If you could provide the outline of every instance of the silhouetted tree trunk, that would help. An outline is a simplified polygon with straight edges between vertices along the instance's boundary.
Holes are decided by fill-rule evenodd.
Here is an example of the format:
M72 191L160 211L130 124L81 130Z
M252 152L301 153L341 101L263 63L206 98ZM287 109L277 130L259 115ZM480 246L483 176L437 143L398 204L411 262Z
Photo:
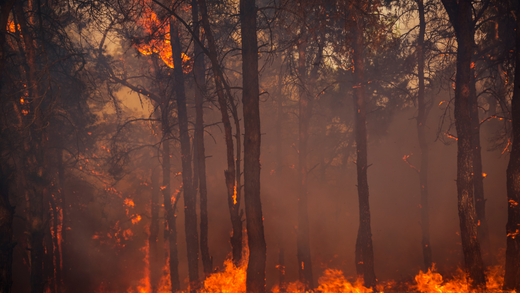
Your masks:
M478 238L481 245L481 252L485 260L490 264L490 257L491 259L490 251L489 232L487 220L485 214L485 207L486 199L484 198L483 173L481 154L480 133L480 125L479 112L478 97L476 91L474 71L472 68L471 73L470 96L469 104L470 108L472 135L473 165L473 182L476 214Z
M8 30L7 25L9 19L9 15L14 4L15 4L16 0L9 0L7 1L2 1L2 5L0 8L0 72L4 72L3 70L5 65L6 57L5 52L5 48L6 34ZM4 81L0 80L0 90L2 89Z
M520 5L516 11L516 41L515 64L516 62L514 81L514 87L512 99L511 115L512 119L512 144L507 172L507 188L508 210L508 219L506 227L507 238L505 271L504 282L504 290L513 290L520 291L520 195Z
M149 231L150 231L148 240L149 244L149 257L150 277L150 281L152 293L156 293L158 289L159 281L160 283L161 268L158 242L159 234L159 212L160 206L159 202L160 190L160 186L159 181L160 171L159 167L154 164L151 169L151 218Z
M473 48L474 42L474 29L472 13L472 4L470 0L462 0L458 2L454 0L442 0L456 34L457 42L457 69L455 85L455 124L458 138L457 143L458 148L457 155L457 179L458 209L462 243L466 269L474 287L485 286L485 276L477 230L476 212L474 204L473 167L472 132L470 102Z
M244 139L244 191L248 244L250 253L247 271L246 286L247 292L256 293L265 293L266 242L265 244L262 210L260 192L260 147L261 143L259 99L258 62L258 54L256 24L256 8L254 0L240 0L240 15L242 46L243 99L242 97L245 134Z
M168 122L169 114L169 104L168 99L164 98L160 107L161 111L162 135L163 133L162 143L162 170L163 174L161 190L162 188L165 212L165 229L164 233L165 237L168 241L169 247L169 261L171 285L173 292L180 290L180 286L178 266L177 232L176 227L176 219L175 212L173 209L171 195L170 172L170 145L169 140L170 126Z
M357 12L354 18L352 27L353 31L353 41L352 45L353 49L354 75L355 84L354 95L355 125L355 131L357 154L356 164L357 168L357 181L359 205L360 224L357 237L355 253L355 258L357 274L363 278L366 287L371 287L375 286L377 281L374 270L374 260L372 239L370 217L369 196L369 192L367 176L367 146L366 113L365 98L366 84L364 74L364 57L363 53L364 49L364 39L363 35L364 27L363 21L361 13Z
M199 286L198 267L199 253L199 244L197 224L196 199L192 179L192 165L190 139L188 128L188 116L187 112L184 79L182 64L181 47L177 21L172 17L170 21L170 30L172 51L172 55L174 66L174 76L175 84L174 89L177 103L179 127L181 150L182 172L184 203L185 227L190 287L191 292L194 292Z
M63 292L67 290L68 272L71 270L70 265L70 258L68 254L68 248L69 250L68 241L69 237L68 226L69 225L68 218L69 220L68 214L69 208L67 205L68 202L66 198L65 183L65 170L63 162L63 147L58 149L57 159L59 198L59 209L61 209L61 242L59 243L61 248L61 279L59 292Z
M224 171L228 196L228 206L230 210L230 214L233 232L230 240L232 248L232 255L233 261L237 266L242 258L242 216L239 211L241 200L239 191L241 187L237 184L236 179L241 174L236 174L237 172L235 163L234 150L232 136L232 128L227 110L226 93L230 103L233 103L228 87L226 86L222 71L218 62L216 44L210 26L206 3L205 0L198 0L201 11L202 22L204 30L208 43L208 47L207 54L211 62L219 105L221 113L225 136L226 145L227 169ZM237 128L237 139L239 136L240 128ZM239 163L237 158L237 164Z
M298 213L297 240L297 252L299 275L299 280L309 289L314 288L313 284L312 263L310 248L310 237L308 211L307 170L307 160L308 130L309 122L311 114L313 101L307 94L307 89L302 88L300 91L299 106L299 134L298 139L299 143L298 150ZM306 41L301 41L298 47L299 61L299 72L303 88L307 81L306 54Z
M43 218L45 186L45 159L46 139L41 100L41 90L36 76L38 69L36 58L37 54L34 39L31 33L23 11L22 3L18 3L14 7L15 14L23 37L25 58L27 71L26 74L26 79L29 95L31 101L29 109L28 125L30 138L25 142L24 157L24 175L27 185L26 191L28 200L27 205L27 230L29 233L29 237L31 260L31 275L30 279L31 289L31 293L43 293L44 289L44 283L43 266L45 254L44 247L44 243L45 227ZM31 25L37 26L34 20L35 16L31 16ZM39 4L32 3L33 7L39 11Z
M3 144L0 150L0 178L0 215L3 215L0 218L0 293L10 293L12 284L12 273L13 251L15 244L13 241L13 226L14 208L10 202L10 184L13 179L13 173L6 162L7 158L3 157L4 153ZM8 19L12 8L16 0L11 0L3 3L0 9L0 74L4 72L4 67L6 59L5 50L5 45ZM4 140L8 138L2 133L4 129L0 129L0 139ZM4 80L0 76L0 91L3 87ZM1 104L6 106L6 103Z
M427 116L427 112L425 101L425 89L424 66L424 58L425 54L424 41L426 25L424 6L423 0L417 0L419 15L419 31L417 48L418 74L419 87L418 94L418 106L417 127L419 144L421 151L421 162L419 175L420 177L420 193L421 197L420 201L421 215L422 243L423 257L426 270L432 267L432 253L430 245L429 216L428 189L428 159L429 149L425 131Z
M282 176L283 165L283 161L282 140L283 142L282 131L284 118L283 103L283 65L281 65L279 74L278 75L278 85L275 94L277 105L277 113L275 135L275 145L276 167L275 173L277 176L277 185L279 189L282 185L283 187L284 180ZM285 266L285 243L286 223L283 213L277 211L277 214L281 216L279 219L280 227L278 230L278 245L279 249L278 262L278 278L279 276L278 284L280 293L286 293ZM279 61L283 64L282 60ZM281 192L279 196L282 196Z
M0 293L10 293L12 284L12 273L13 251L15 244L13 241L13 220L15 208L11 205L9 197L10 197L10 185L13 179L13 173L8 168L4 162L0 162L0 213L3 217L0 217Z
M45 292L52 292L56 293L54 269L54 256L53 241L52 230L54 225L47 224L44 239L45 254L44 265L44 272ZM45 202L47 207L52 200L50 194L48 194ZM52 209L45 209L50 212L53 212ZM52 213L48 213L49 216Z
M193 70L196 88L195 93L196 122L195 125L195 142L196 170L194 175L198 178L200 199L200 238L201 256L205 275L207 276L212 273L212 258L209 253L208 240L208 221L207 198L206 171L205 159L204 138L203 100L206 89L205 72L205 67L203 51L199 44L195 41L194 48L194 65ZM200 28L198 7L197 0L192 0L192 16L194 23L194 37L200 39Z

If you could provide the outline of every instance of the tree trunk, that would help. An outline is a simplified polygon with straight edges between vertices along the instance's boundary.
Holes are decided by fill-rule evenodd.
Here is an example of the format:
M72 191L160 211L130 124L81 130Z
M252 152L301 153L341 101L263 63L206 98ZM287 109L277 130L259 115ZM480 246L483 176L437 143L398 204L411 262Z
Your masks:
M256 24L256 8L254 0L240 0L240 14L242 45L243 101L243 112L245 133L244 140L244 191L248 244L250 253L247 271L246 284L246 292L257 293L265 292L266 245L265 241L260 191L260 147L261 143L259 97L258 64L258 54Z
M421 162L419 175L420 177L420 198L422 241L423 258L426 270L432 267L432 253L430 245L429 216L428 189L428 157L429 149L425 131L427 116L427 112L425 102L424 60L424 41L426 24L424 6L423 0L417 0L419 15L419 25L420 29L418 39L417 51L419 88L418 95L418 106L417 127L419 144L421 151Z
M457 51L457 69L455 85L455 108L454 112L456 129L458 138L457 143L457 180L458 208L462 245L465 262L465 266L474 287L485 287L485 277L477 231L476 213L474 204L473 170L472 129L470 107L470 99L474 35L472 13L472 4L470 0L465 0L458 3L454 0L442 0L456 34L458 44Z
M59 200L60 204L61 216L61 240L59 243L61 250L61 282L57 284L62 288L58 288L59 292L66 292L67 288L68 275L66 274L71 270L70 265L70 258L68 255L68 240L69 236L68 229L68 212L69 208L67 205L65 186L65 169L63 163L63 150L61 147L58 151L57 160L59 193L60 197Z
M12 273L13 251L15 244L13 241L13 220L15 208L10 203L10 183L12 179L12 173L4 163L4 160L0 165L0 215L2 215L0 218L0 293L10 293L12 284Z
M504 282L504 290L511 290L515 289L520 292L520 197L520 7L517 7L516 16L516 50L515 54L516 62L514 81L514 89L512 99L512 109L511 113L512 121L512 146L510 155L510 159L507 170L507 188L508 210L508 219L506 227L507 238L505 271Z
M357 274L364 279L364 283L366 287L374 287L377 281L374 270L374 260L371 229L370 219L369 192L367 176L367 141L366 118L365 93L364 60L363 52L364 48L363 41L364 43L363 33L364 29L363 20L359 14L355 16L353 27L353 54L355 86L354 93L355 126L355 130L357 153L356 166L357 164L357 175L360 221L356 244L355 258Z
M306 43L304 41L298 46L299 52L299 71L302 84L302 90L300 90L299 109L299 129L298 166L298 216L297 239L297 252L299 275L299 279L305 286L307 290L314 289L312 267L312 261L310 247L310 237L308 211L307 171L307 160L308 130L310 116L312 109L312 97L308 97L307 90L303 88L307 82L306 53Z
M165 212L165 225L164 238L168 240L169 246L169 262L171 287L173 292L180 290L180 286L178 264L177 233L176 228L176 217L173 208L171 196L170 173L170 147L169 140L170 126L168 120L169 114L169 104L168 99L164 98L161 107L160 105L162 118L161 116L163 138L162 145L162 171L163 175L162 182L162 189Z
M213 272L212 263L212 258L209 253L208 240L208 221L207 198L206 171L205 159L204 136L203 104L204 94L206 90L205 71L205 67L203 51L199 44L195 41L194 48L194 65L193 70L196 87L195 94L196 120L195 131L196 159L197 165L197 175L199 183L200 205L200 239L201 255L204 271L206 277ZM192 0L192 16L194 23L194 37L200 39L200 31L199 16L197 0Z
M6 59L5 48L6 34L8 30L7 27L8 22L10 13L12 8L16 1L17 0L11 0L2 2L2 7L0 7L0 72L5 72L3 71L5 64ZM0 90L2 89L3 83L0 79Z
M283 99L283 65L280 67L280 71L278 75L278 85L275 96L277 103L277 114L275 134L275 145L276 167L275 173L276 175L278 188L280 188L284 183L282 175L283 166L282 133L282 127L284 119L283 104L282 97ZM278 284L280 293L286 293L285 266L285 242L286 224L285 217L280 217L279 220L280 226L278 234L278 245L279 249L278 266L279 277ZM283 64L283 60L279 61ZM276 214L282 215L282 213L278 213Z
M44 284L45 282L44 288L45 292L52 292L56 293L54 258L55 257L53 248L54 246L52 232L54 225L47 225L46 230L44 237L45 258L44 259ZM49 202L51 202L50 196L47 196L48 202L46 199L47 207ZM47 210L49 215L53 212L53 208Z
M54 259L55 281L55 288L56 292L61 293L62 291L62 252L60 248L62 244L61 241L61 236L63 224L61 214L62 214L60 201L61 199L60 192L61 194L60 175L60 165L62 165L62 148L56 148L54 159L55 166L56 168L54 173L56 177L54 181L55 181L57 187L58 188L54 190L58 192L50 197L50 201L52 210L52 228L53 232L52 236Z
M150 281L152 293L156 293L157 292L161 274L161 264L160 260L158 240L159 236L159 212L160 206L159 202L160 190L159 178L160 174L159 166L155 166L154 164L151 169L151 213L150 232L148 241L149 245L149 257L150 277Z
M241 175L236 173L236 169L232 136L232 128L227 110L228 107L226 102L225 89L230 102L233 103L230 93L226 86L220 66L218 62L216 44L210 27L208 14L205 0L198 0L201 11L202 21L203 26L208 42L208 56L211 62L222 120L224 127L226 145L227 169L224 173L225 177L228 194L228 206L230 210L230 214L232 226L232 236L230 240L232 248L232 253L233 261L237 266L242 258L242 224L241 215L239 211L241 199L239 191L241 187L237 185L236 178ZM239 127L237 129L237 136L240 132Z
M31 293L43 293L44 289L43 262L44 264L44 248L43 244L45 231L43 215L44 206L43 201L45 190L44 182L45 170L45 148L46 140L43 118L41 99L40 95L41 91L36 77L38 65L36 59L36 52L35 43L33 37L29 32L22 5L20 3L14 6L15 14L23 37L25 54L27 66L26 79L29 95L31 101L29 109L30 116L28 117L32 121L28 121L30 138L25 144L24 157L24 170L28 185L27 189L28 197L27 230L29 234L29 238L31 257L31 275L30 279L31 289ZM30 24L37 25L35 22ZM34 7L38 6L33 3Z
M199 244L197 223L196 200L192 179L192 174L190 138L188 128L188 114L187 112L183 70L182 65L181 46L177 21L172 17L170 20L170 30L172 51L172 55L174 66L175 93L177 102L179 127L181 150L182 172L184 203L185 225L190 289L191 292L195 292L199 287L198 265L199 255Z
M469 104L470 104L472 135L473 165L473 182L475 205L477 224L477 232L479 241L481 245L481 252L488 265L489 265L491 261L489 233L488 225L485 213L485 207L486 199L484 198L483 173L481 154L480 133L480 125L478 101L476 90L474 71L472 68L471 73L470 96Z

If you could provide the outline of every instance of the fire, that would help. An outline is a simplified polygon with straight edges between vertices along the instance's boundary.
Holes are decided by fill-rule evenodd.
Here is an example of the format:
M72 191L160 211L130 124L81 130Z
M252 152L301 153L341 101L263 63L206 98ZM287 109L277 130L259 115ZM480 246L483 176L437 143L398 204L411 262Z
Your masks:
M436 272L434 264L426 273L420 271L419 273L415 278L416 285L412 287L422 293L475 293L480 291L470 288L470 281L466 274L460 269L453 279L448 281L444 281L441 275ZM503 292L501 288L503 281L503 266L493 266L487 273L486 292Z
M143 12L143 17L137 22L144 30L149 39L145 42L134 45L142 55L148 55L157 54L166 65L171 68L174 68L171 43L170 30L169 22L160 20L152 9L148 7L146 7ZM186 73L190 71L188 61L191 59L186 54L182 53L181 54Z
M235 181L234 189L233 200L233 204L236 205L237 203L237 182Z
M20 26L18 25L15 26L15 25L14 21L10 20L8 20L7 27L7 31L9 31L11 33L15 33L17 30L20 31Z
M224 263L224 268L222 271L214 273L207 278L204 282L204 289L201 290L201 293L246 293L246 278L247 262L247 258L243 258L242 261L238 267L234 265L231 259L227 259Z

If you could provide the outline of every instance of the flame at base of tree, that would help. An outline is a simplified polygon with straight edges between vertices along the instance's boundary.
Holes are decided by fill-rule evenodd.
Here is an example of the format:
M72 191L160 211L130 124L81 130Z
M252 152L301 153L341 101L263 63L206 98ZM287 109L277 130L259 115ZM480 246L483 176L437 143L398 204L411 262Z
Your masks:
M434 266L425 273L421 271L416 275L415 280L416 284L410 287L421 293L467 293L476 293L482 291L472 290L470 285L471 281L464 272L460 268L452 280L443 281L441 274L437 273ZM487 273L486 292L503 292L502 288L503 280L503 267L498 265L491 268Z
M359 278L353 282L349 282L340 269L326 269L318 281L319 287L313 290L305 290L304 284L298 281L286 284L283 291L276 285L269 292L276 293L286 292L291 293L348 293L403 292L438 293L453 293L502 292L503 277L504 267L499 265L492 267L487 273L486 290L480 291L471 289L471 281L460 268L454 276L446 280L436 271L435 265L425 273L421 271L416 275L414 284L402 284L398 287L396 282L382 282L374 289L365 287ZM230 257L224 261L223 268L208 276L205 281L200 293L246 293L246 275L248 259L248 252L246 248L240 264L235 265ZM151 293L149 258L149 247L147 246L142 249L145 253L145 261L144 275L138 283L127 289L125 293ZM167 261L163 269L163 274L158 285L157 293L167 293L171 292L169 269ZM115 293L117 292L105 290L102 285L95 293ZM189 292L189 288L185 291L179 291L179 293Z

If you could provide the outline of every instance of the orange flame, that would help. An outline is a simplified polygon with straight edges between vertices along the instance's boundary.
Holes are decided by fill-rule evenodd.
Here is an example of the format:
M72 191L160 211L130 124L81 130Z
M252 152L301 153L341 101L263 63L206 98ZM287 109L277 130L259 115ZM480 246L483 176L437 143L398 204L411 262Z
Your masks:
M151 38L146 42L134 45L142 55L150 55L155 54L159 55L162 61L170 68L174 68L171 43L170 30L169 22L160 21L152 9L147 7L144 10L142 18L138 20L138 24L143 27L146 33ZM185 63L185 71L189 72L190 67L188 63L190 59L185 53L181 53L183 65Z

